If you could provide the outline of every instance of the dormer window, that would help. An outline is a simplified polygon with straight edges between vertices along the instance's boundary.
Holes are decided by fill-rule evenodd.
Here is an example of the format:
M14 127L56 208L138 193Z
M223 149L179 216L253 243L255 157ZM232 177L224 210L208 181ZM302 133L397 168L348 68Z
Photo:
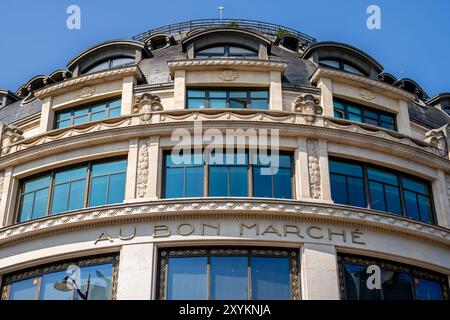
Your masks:
M250 49L234 45L225 44L225 45L214 46L196 51L195 56L199 58L227 57L248 58L258 58L258 53Z
M339 70L359 75L364 76L366 76L366 74L357 68L342 60L334 59L322 59L320 60L319 61L319 65Z
M93 73L121 67L134 64L135 63L135 59L130 57L113 57L115 58L110 58L97 63L89 67L81 73L86 74Z

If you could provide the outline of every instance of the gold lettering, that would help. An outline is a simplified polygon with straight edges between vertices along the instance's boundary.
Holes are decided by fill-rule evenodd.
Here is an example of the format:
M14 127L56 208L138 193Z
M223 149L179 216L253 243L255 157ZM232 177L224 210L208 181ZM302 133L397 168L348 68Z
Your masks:
M361 234L362 235L364 235L364 233L359 231L360 230L356 229L351 231L352 243L356 244L360 244L364 245L367 243L358 241L356 240L360 239Z
M275 227L271 225L269 225L262 234L263 237L266 233L276 234L281 237L281 235Z
M308 236L314 239L322 239L324 237L322 233L322 229L320 227L310 226L307 230L306 232ZM320 234L319 235L315 235L311 233L312 230L316 230L320 232Z
M98 242L105 241L113 242L113 240L109 235L107 232L102 232L101 234L96 240L94 244L95 246Z
M333 235L340 236L344 237L343 238L343 241L345 244L346 240L346 233L344 229L342 232L343 233L333 232L329 227L328 232L329 240L332 241Z
M247 225L241 223L240 226L240 236L242 236L244 232L244 227L248 229L252 229L255 228L256 232L256 233L254 234L259 235L259 224L255 224L251 226L247 226Z
M134 230L132 234L128 236L123 236L122 233L122 227L119 231L119 239L125 241L133 239L136 235L136 227L134 227Z
M218 224L215 226L210 225L206 224L202 224L202 233L203 237L205 235L205 231L206 227L211 228L216 230L216 234L217 236L220 235L220 224Z
M167 237L171 235L169 228L165 225L155 225L153 228L153 237L157 238L160 237ZM158 232L164 232L164 231L166 232L162 234L158 234Z
M177 233L182 236L186 236L191 235L195 231L194 227L190 224L180 224L177 228ZM183 232L181 231L182 227L186 227L184 226L189 227L190 231L186 232Z
M301 235L299 227L295 225L284 225L284 237L287 237L288 234L294 234L298 236L300 238L304 238L303 235ZM292 231L288 229L293 229L296 231Z

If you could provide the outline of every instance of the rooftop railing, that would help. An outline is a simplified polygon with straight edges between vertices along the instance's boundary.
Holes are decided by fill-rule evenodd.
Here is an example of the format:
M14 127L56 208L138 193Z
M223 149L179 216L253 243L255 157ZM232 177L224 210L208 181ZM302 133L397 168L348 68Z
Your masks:
M167 25L149 30L133 37L132 38L133 40L142 41L149 36L159 33L165 33L173 35L180 34L199 28L205 28L221 26L233 26L248 29L255 29L267 35L275 36L281 33L286 34L290 34L298 37L308 44L315 42L317 40L305 34L290 28L275 24L252 20L234 19L203 19L201 20L194 20L172 24Z

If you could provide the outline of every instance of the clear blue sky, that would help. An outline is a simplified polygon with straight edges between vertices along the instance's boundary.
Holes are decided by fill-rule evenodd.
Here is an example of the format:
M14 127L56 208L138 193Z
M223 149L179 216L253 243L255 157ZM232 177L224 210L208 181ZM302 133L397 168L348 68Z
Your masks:
M151 28L167 24L195 19L219 17L217 7L221 4L225 6L224 18L239 18L259 20L284 25L308 34L319 40L331 40L344 42L355 46L367 52L384 65L386 71L398 77L409 77L415 80L432 96L439 92L450 91L450 0L372 0L279 0L273 1L259 0L157 0L69 0L26 0L22 1L2 0L0 23L0 88L7 88L13 91L34 76L40 74L48 74L57 69L65 68L67 62L78 53L99 42L112 39L127 38ZM381 7L382 30L369 30L366 26L367 8L371 3ZM72 4L80 5L81 11L81 30L70 30L66 29L67 7Z

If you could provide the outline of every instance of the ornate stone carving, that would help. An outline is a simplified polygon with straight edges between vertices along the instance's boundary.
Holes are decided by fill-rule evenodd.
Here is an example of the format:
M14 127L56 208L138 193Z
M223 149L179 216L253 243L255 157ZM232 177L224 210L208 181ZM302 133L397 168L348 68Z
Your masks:
M4 180L4 171L1 171L0 174L0 203L1 201L3 192Z
M149 155L148 151L149 139L145 138L144 139L140 139L139 144L138 158L137 181L137 194L138 198L143 198L147 196L148 170L149 172Z
M367 89L361 89L359 92L360 96L364 99L367 100L371 100L375 99L376 96L375 95L371 90Z
M309 139L307 141L308 160L308 164L310 188L310 193L312 198L317 199L321 198L321 182L320 167L318 151L318 141Z
M23 131L18 128L14 126L11 126L3 125L1 138L2 154L2 155L6 155L7 154L11 151L12 145L24 139L23 135Z
M234 81L239 78L239 74L237 71L231 70L224 70L219 73L218 78L224 81Z
M153 112L162 111L163 107L161 103L161 99L158 96L146 93L137 98L136 96L135 103L132 108L132 113L140 115L141 120L146 121L150 120Z
M82 88L79 97L82 98L86 98L92 96L96 91L96 90L95 86L87 86Z
M430 144L435 148L444 152L445 153L447 153L448 149L447 140L447 125L444 126L440 128L428 131L425 135L426 137L425 142L427 142Z
M323 108L318 104L320 103L319 99L310 94L304 94L304 95L297 97L294 102L294 111L298 112L303 114L306 124L313 124L317 115L323 115Z

